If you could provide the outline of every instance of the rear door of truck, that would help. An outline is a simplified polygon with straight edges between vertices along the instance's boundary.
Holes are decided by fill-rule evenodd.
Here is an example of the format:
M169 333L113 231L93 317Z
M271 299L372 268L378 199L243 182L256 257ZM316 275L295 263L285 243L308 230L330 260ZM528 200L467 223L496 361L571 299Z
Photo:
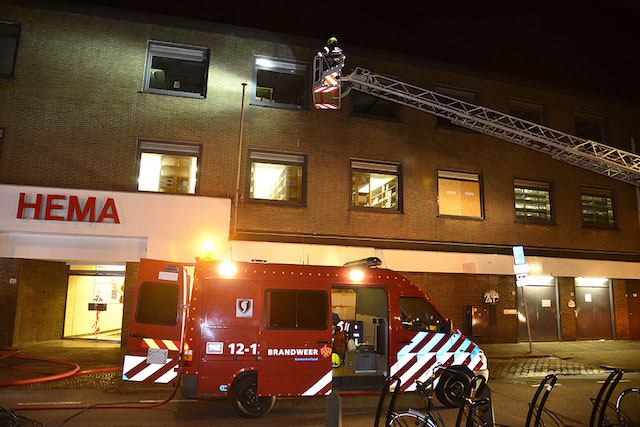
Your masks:
M123 372L123 380L131 381L165 383L173 382L176 378L183 343L184 315L188 294L188 276L183 264L177 263L146 259L140 261L129 327L129 335L127 341L127 351L124 359Z

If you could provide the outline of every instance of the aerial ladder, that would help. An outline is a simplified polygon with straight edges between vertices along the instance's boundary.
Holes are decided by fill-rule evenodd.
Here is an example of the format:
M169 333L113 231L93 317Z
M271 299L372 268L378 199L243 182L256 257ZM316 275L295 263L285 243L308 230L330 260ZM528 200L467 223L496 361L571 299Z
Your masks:
M352 89L449 120L455 124L547 154L558 160L640 187L640 156L605 144L572 135L495 110L477 105L385 76L373 73L366 69L358 67L345 76L342 72L345 57L341 49L336 46L319 51L313 61L314 82L313 87L313 98L316 109L340 109L340 101ZM342 88L343 83L346 89L343 94Z

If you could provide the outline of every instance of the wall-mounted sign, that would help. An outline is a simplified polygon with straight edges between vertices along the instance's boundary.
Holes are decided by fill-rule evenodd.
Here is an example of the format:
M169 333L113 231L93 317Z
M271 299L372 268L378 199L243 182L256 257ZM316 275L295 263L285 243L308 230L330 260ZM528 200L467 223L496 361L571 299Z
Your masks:
M523 246L516 246L512 247L514 259L514 264L519 265L525 264L525 259Z
M541 306L544 308L551 308L552 306L551 300L546 299L542 299L541 302Z
M503 309L503 314L508 315L516 315L518 314L517 309L513 308L514 309Z
M81 202L77 196L73 196L44 194L37 194L34 198L28 197L26 193L20 193L16 218L21 219L26 219L54 221L68 221L81 222L112 223L119 224L120 222L115 202L113 198L108 198L103 202L98 202L96 197L89 197L85 200ZM96 218L97 211L99 213Z
M485 304L497 304L499 301L499 293L493 290L491 290L489 291L484 292L483 299Z
M576 305L575 301L571 299L572 300L569 300L567 304L569 308L575 308L576 306Z

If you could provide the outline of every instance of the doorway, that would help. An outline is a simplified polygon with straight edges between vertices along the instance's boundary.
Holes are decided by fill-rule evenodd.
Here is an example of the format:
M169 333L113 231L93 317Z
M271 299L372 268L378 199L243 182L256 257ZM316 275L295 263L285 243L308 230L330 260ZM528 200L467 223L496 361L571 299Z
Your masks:
M528 341L528 337L524 305L526 299L526 312L529 322L532 341L558 341L559 337L558 330L557 289L555 277L539 276L528 276L528 285L518 288L518 340L522 342Z
M634 340L640 340L640 280L626 280L627 305L629 316L629 322L630 338Z
M613 339L612 318L610 284L610 279L588 278L575 278L575 295L577 319L577 323L576 336L578 340L605 339Z
M88 339L115 342L120 342L122 329L125 265L113 264L70 264L63 337L71 339Z

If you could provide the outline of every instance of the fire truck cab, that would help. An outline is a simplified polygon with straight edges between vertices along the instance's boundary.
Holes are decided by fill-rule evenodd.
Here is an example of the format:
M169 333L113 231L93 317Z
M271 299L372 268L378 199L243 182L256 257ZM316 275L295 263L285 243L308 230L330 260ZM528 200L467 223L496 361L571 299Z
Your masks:
M357 392L381 390L386 378L395 375L401 379L401 391L415 391L415 379L426 380L438 365L450 366L455 373L442 371L436 390L439 401L448 406L455 406L460 400L463 389L474 374L488 375L486 356L482 350L458 331L421 290L397 272L376 267L381 263L377 258L369 258L340 267L232 262L201 260L196 263L192 287L183 264L144 259L140 263L122 378L129 381L181 382L181 391L184 397L203 399L229 397L235 412L244 417L260 417L271 410L277 396L318 396L330 394L331 390Z

